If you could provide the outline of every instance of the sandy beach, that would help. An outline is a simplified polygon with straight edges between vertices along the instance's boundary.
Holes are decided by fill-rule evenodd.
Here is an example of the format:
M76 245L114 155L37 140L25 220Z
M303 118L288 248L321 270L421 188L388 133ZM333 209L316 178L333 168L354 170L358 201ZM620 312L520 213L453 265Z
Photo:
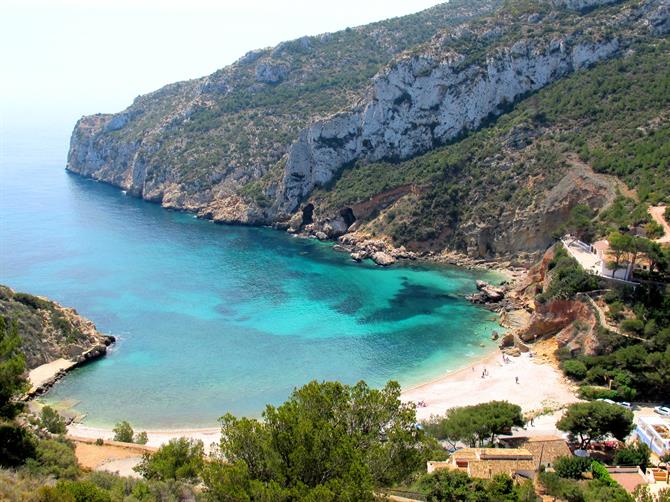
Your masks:
M148 441L146 446L154 447L158 447L176 438L185 437L202 441L207 451L211 450L211 445L219 443L220 435L220 427L211 427L209 428L172 429L154 430L146 430L148 437ZM107 440L112 440L114 435L111 429L99 428L93 427L78 423L72 423L68 428L68 435L77 438L95 439L100 438ZM142 432L144 429L137 427L134 432Z
M521 406L525 414L535 414L547 408L554 409L578 400L572 387L546 356L523 354L519 357L510 357L503 363L502 352L496 351L472 365L449 373L430 382L405 390L402 395L403 400L418 403L423 402L426 406L417 406L417 417L420 421L434 415L443 415L448 408L469 405L495 400L505 400ZM483 379L482 374L485 369L487 373Z

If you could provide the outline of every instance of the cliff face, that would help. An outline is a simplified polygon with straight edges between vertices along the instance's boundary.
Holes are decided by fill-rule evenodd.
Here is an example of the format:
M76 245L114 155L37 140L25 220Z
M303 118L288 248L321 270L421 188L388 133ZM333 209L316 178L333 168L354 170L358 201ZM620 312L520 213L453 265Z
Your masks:
M442 29L492 12L501 4L501 0L455 0L417 14L332 33L284 42L275 47L250 52L235 63L206 77L170 85L148 95L138 97L129 108L118 114L102 114L80 118L73 132L67 166L68 170L121 187L130 193L172 208L188 210L221 221L257 223L271 220L257 200L252 200L247 186L265 175L280 162L301 131L312 122L347 106L359 98L378 69L404 50L427 41Z
M64 358L80 363L106 353L107 347L114 341L113 337L99 333L91 321L82 317L73 309L63 307L56 303L43 298L16 292L5 286L0 286L0 313L9 323L16 322L19 335L22 341L21 351L25 354L28 371L32 369L60 358Z
M111 183L149 200L225 223L268 224L315 232L332 238L354 230L385 236L412 249L456 250L474 257L497 258L541 252L577 203L585 203L597 210L611 202L617 184L570 165L558 155L548 156L543 135L564 133L561 122L548 126L539 112L497 129L498 151L492 151L494 139L490 138L486 151L448 161L438 178L434 166L443 162L436 157L429 162L419 158L450 144L470 148L464 137L490 124L544 88L602 62L627 55L670 32L668 1L548 0L502 2L454 1L415 15L317 37L304 37L273 48L250 52L233 65L201 79L171 85L137 100L121 114L82 117L73 133L67 169ZM507 197L494 216L490 205L500 203L490 184L498 175ZM571 117L573 130L579 130L578 120ZM437 185L443 185L448 194L437 192Z
M478 128L485 119L502 113L505 105L516 101L519 96L538 89L570 73L612 56L619 48L619 40L573 40L554 38L535 41L522 39L507 47L498 48L497 54L488 58L485 63L461 68L463 56L451 54L441 60L423 55L409 58L375 79L369 96L364 103L352 110L316 124L302 133L298 142L291 147L283 178L279 198L280 212L292 213L314 187L328 183L343 166L358 160L373 162L383 159L407 159L453 139L465 131Z

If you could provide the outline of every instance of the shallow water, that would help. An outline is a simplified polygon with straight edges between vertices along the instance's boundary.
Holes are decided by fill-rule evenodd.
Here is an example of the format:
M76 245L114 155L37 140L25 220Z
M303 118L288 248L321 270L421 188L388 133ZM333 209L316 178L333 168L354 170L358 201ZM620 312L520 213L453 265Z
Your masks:
M125 418L137 427L175 427L212 425L225 412L258 416L266 403L280 404L294 387L313 379L336 379L351 383L363 379L375 386L394 378L404 385L415 384L462 365L491 348L490 333L496 326L491 313L464 302L462 294L474 290L474 279L484 275L454 268L421 266L381 268L371 263L356 264L327 244L292 237L274 230L216 225L124 195L120 190L64 172L61 150L27 143L4 150L0 164L0 243L1 249L0 282L17 290L44 295L74 308L95 322L100 330L119 338L109 356L72 372L47 395L46 401L75 403L74 410L87 414L86 424L106 426Z

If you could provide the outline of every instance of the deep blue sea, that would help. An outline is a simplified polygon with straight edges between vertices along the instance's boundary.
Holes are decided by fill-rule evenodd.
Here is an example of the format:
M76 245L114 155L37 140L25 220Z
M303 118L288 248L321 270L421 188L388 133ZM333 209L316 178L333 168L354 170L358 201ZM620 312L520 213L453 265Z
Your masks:
M218 225L127 196L116 188L65 173L66 143L32 138L4 144L0 158L0 282L18 290L46 296L72 308L94 321L99 329L119 339L108 356L72 372L48 394L44 400L85 413L87 425L107 426L125 418L138 427L212 426L223 413L259 416L266 403L280 404L293 388L311 380L336 379L349 383L363 379L375 386L394 378L404 385L412 385L464 365L491 348L490 332L497 327L490 312L468 304L461 295L474 290L474 280L484 275L454 268L416 265L383 269L371 263L357 264L328 244L296 238L274 230Z

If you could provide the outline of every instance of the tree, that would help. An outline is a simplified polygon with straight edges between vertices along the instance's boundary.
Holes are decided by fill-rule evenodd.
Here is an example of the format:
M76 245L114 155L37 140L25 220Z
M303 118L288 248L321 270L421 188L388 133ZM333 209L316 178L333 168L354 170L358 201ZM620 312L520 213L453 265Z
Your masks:
M400 386L391 381L382 389L371 389L363 382L350 386L335 382L317 382L313 381L294 391L286 402L279 407L267 406L263 421L245 418L239 419L229 414L221 418L222 434L220 446L222 456L229 462L228 466L208 465L203 476L208 493L225 491L242 492L251 498L260 485L274 493L293 493L292 498L336 500L339 492L343 499L371 500L373 485L389 485L405 481L414 473L424 468L432 442L416 427L415 406L400 401ZM209 469L223 473L218 479Z
M28 390L28 383L24 376L25 368L25 357L20 351L21 340L18 334L17 324L0 315L0 418L13 419L24 406L16 401L17 396Z
M592 402L575 403L570 405L562 417L556 424L558 429L569 433L573 440L578 439L580 449L586 449L592 441L601 440L609 434L622 441L633 429L633 413L621 406L600 401L590 401Z
M193 480L197 479L204 461L204 447L202 441L183 438L172 439L153 454L145 453L141 462L133 469L147 479L166 480Z
M42 426L47 429L50 433L55 434L64 434L66 431L66 427L65 422L61 416L52 408L49 406L44 406L41 411L40 418L40 422Z
M613 232L608 235L607 239L609 243L609 247L611 251L615 258L612 276L613 276L618 268L620 261L624 254L628 251L630 244L630 236L626 234L622 234L619 232Z
M144 445L148 442L148 437L147 432L144 431L137 433L134 437L133 443Z
M129 443L133 443L133 438L134 432L130 424L126 420L121 422L117 423L113 429L114 435L114 441Z
M444 418L436 417L426 424L427 431L439 439L448 440L454 447L457 442L462 442L472 447L482 446L486 443L494 444L497 435L503 434L514 426L521 427L525 423L522 416L520 407L505 401L493 401L471 406L453 408L448 410Z
M571 209L569 218L564 227L566 231L576 236L580 240L587 242L592 240L594 235L594 229L593 222L594 212L588 205L582 204L578 204Z

